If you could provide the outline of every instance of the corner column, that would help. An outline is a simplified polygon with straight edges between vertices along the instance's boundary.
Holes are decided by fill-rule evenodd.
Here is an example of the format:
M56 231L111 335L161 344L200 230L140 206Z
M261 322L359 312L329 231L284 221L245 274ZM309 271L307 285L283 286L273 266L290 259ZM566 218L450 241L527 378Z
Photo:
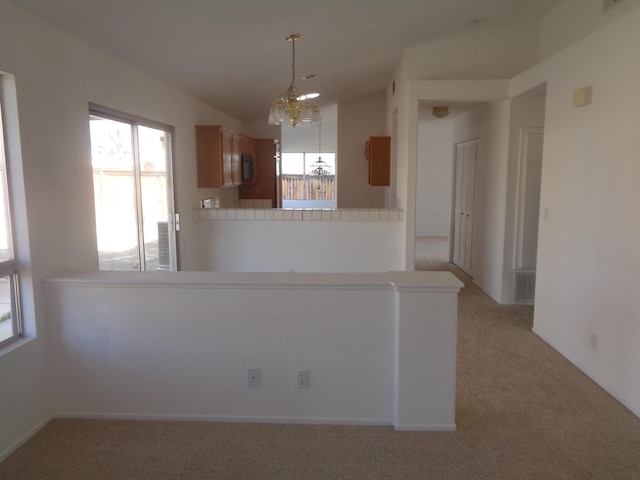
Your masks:
M395 321L395 374L394 397L394 426L395 430L416 431L455 431L455 418L456 354L457 330L457 308L458 292L465 285L450 272L392 272L392 282L396 290Z

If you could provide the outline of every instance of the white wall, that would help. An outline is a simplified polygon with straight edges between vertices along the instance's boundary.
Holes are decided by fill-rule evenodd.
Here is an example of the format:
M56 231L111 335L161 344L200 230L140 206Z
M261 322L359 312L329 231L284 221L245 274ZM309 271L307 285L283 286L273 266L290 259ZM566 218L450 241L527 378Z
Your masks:
M41 305L36 305L33 287L24 176L15 80L13 76L0 71L0 81L3 121L3 147L6 154L7 170L12 174L7 178L10 190L13 224L13 249L16 265L20 266L19 286L21 295L22 319L22 338L3 348L0 354L0 381L3 385L0 397L0 406L7 415L0 417L3 426L0 432L0 459L3 458L3 452L12 441L18 443L41 425L49 417L49 393L47 389L47 376L46 347L43 341L36 337L37 330L43 331L45 327L44 321L36 322L36 309L41 312ZM6 409L17 405L24 407L10 412Z
M430 108L426 107L420 109L418 129L418 147L416 197L416 236L444 236L449 237L451 229L452 194L454 155L453 126L453 119L448 118L438 119L432 116Z
M472 108L467 112L455 118L453 128L453 138L454 144L460 143L476 139L480 136L480 125L482 121L481 110L482 104L478 103L474 108Z
M629 0L621 1L614 7L603 14L603 0L564 0L543 18L540 25L540 53L541 59L547 58L552 55L559 52L574 43L629 12L640 5L640 0Z
M637 253L640 237L638 218L640 165L637 144L640 104L638 89L640 82L639 46L640 42L640 8L636 9L546 60L542 65L513 79L511 88L516 95L546 81L547 85L538 259L534 331L634 412L640 414L640 312L636 297L640 287L640 257ZM587 85L593 86L593 104L582 108L572 108L573 91ZM597 336L596 346L592 347L593 334Z
M505 244L505 256L502 299L504 303L511 303L514 298L514 271L516 267L516 248L517 239L516 234L518 219L518 204L520 196L519 188L521 145L521 134L523 128L542 128L544 124L546 96L546 86L539 86L512 99L510 128L508 178L506 209ZM540 179L539 175L534 175L535 178L528 178L529 184L525 191L534 191L533 195L539 206ZM528 244L532 245L536 252L528 252L533 259L537 257L537 232L538 216L528 220L536 223L529 228L535 234L535 238L529 238ZM537 173L542 165L537 165Z
M239 129L239 122L166 85L79 42L5 2L0 0L0 70L15 75L22 145L22 160L26 206L17 222L28 223L30 245L18 245L19 252L29 252L20 259L20 268L26 283L23 298L27 323L37 338L0 356L0 382L3 392L0 399L0 452L4 452L28 432L47 419L51 412L47 391L47 315L42 296L41 278L61 269L90 270L97 268L97 259L89 140L88 105L92 102L175 126L176 204L179 212L184 212L180 240L183 263L194 263L193 226L190 213L202 195L196 188L194 127L196 123L222 123Z
M409 80L468 79L488 79L509 78L527 69L538 61L539 37L539 26L537 22L526 22L499 28L494 28L480 19L477 27L468 30L467 34L441 41L407 49L407 76Z
M319 140L323 152L338 152L337 139L337 115L338 109L337 105L326 106L321 108L322 124L307 124L299 125L294 128L289 123L284 122L281 127L281 149L283 153L314 152L318 152Z
M454 430L456 323L457 292L463 284L448 272L398 272L391 274L235 274L180 272L172 275L162 272L138 273L102 273L64 277L47 281L47 304L50 311L54 410L59 415L128 418L160 418L268 422L393 424L399 429ZM261 368L261 386L247 386L247 368ZM309 369L309 388L297 389L295 371Z
M189 288L119 287L112 288L80 286L55 288L50 297L52 317L55 411L61 414L145 418L161 417L223 420L286 421L320 421L332 423L390 423L392 411L393 339L393 294L373 287L362 291L312 288L301 290L294 287L236 289L230 288ZM248 388L246 370L250 367L261 368L261 388ZM297 389L295 383L296 369L309 369L310 389Z
M402 270L401 241L403 222L394 221L215 221L202 220L197 223L196 233L199 240L198 251L198 262L192 270L239 271L352 272L381 272Z
M379 186L370 186L368 182L368 165L365 155L365 143L368 137L376 135L383 136L391 134L385 129L385 98L383 94L376 94L340 103L338 107L338 149L339 153L338 164L338 208L384 208L389 206L388 199L389 187Z
M267 119L263 119L243 124L243 133L248 136L252 138L258 139L265 138L271 138L280 140L281 132L280 126L274 126L268 125Z
M510 103L507 99L502 101L488 102L480 107L481 114L479 151L476 167L478 186L476 190L476 212L474 224L472 275L475 283L481 287L486 293L499 303L503 302L502 295L504 255L504 244L506 209L508 150Z

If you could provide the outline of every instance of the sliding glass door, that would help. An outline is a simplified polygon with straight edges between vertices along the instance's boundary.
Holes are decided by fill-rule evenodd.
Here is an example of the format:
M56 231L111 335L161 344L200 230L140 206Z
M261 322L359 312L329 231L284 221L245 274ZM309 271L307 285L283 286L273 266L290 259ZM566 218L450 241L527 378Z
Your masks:
M176 221L173 209L171 127L92 108L90 114L90 125L99 270L144 271L177 269L175 229Z

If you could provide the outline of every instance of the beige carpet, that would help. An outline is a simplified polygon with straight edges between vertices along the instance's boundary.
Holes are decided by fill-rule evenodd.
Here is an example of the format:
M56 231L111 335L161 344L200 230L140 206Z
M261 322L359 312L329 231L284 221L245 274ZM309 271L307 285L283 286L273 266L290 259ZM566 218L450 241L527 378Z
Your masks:
M532 307L505 307L496 305L457 271L467 286L460 294L457 409L458 430L454 433L397 433L390 427L361 427L274 425L55 420L0 465L0 479L22 480L153 479L459 479L640 479L640 421L532 333ZM428 268L452 268L431 262Z

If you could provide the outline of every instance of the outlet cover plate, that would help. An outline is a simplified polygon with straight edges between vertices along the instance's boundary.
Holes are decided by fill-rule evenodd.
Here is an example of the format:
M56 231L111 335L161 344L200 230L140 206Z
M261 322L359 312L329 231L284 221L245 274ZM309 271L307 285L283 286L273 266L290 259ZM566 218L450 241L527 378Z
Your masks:
M297 370L296 374L297 382L297 388L309 388L309 371L307 370Z

